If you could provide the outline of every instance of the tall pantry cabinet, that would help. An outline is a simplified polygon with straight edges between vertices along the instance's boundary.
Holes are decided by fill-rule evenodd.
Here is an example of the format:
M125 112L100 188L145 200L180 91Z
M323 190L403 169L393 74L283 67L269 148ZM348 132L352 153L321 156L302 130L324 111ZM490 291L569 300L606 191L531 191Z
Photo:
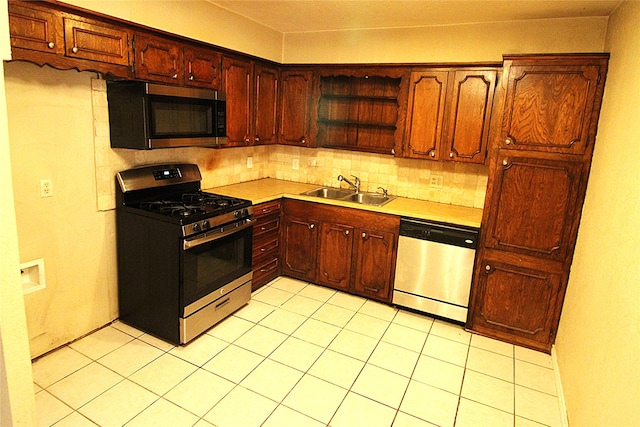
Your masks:
M524 346L548 352L554 342L569 275L593 151L608 62L608 54L580 54L576 55L550 55L506 56L504 60L502 96L492 130L489 180L483 216L483 229L476 259L467 327L478 333Z

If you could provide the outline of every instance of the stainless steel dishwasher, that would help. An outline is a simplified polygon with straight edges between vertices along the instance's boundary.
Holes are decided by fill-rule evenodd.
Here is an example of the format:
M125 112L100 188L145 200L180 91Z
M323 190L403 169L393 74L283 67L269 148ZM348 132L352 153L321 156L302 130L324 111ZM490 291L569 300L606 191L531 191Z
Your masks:
M410 308L460 322L466 322L471 282L478 234L478 229L437 223L411 218L401 218L393 299L393 304Z

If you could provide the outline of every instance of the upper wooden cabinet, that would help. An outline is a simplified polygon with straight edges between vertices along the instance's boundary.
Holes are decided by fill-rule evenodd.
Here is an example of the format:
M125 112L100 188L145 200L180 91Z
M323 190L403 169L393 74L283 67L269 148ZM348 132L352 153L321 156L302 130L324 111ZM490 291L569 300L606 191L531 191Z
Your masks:
M297 145L305 147L309 147L314 146L314 140L311 133L311 109L313 89L313 71L304 69L299 70L282 70L281 75L280 110L280 117L278 137L278 144Z
M185 85L189 86L206 88L211 89L219 89L221 84L221 64L222 54L214 50L189 46L185 46L183 52L185 72Z
M401 122L403 118L401 91L405 71L399 68L372 68L321 70L319 74L319 90L317 126L318 126L317 141L318 146L388 154L395 154L396 147L400 147L402 138Z
M226 94L227 117L227 136L228 140L227 147L238 146L244 146L252 144L253 140L253 129L252 125L253 119L253 62L233 57L228 57L224 56L222 60L222 91Z
M137 78L159 82L178 84L182 83L184 79L184 68L182 65L182 54L181 50L177 44L170 40L143 34L135 34L135 75Z
M277 141L277 134L278 122L277 124L279 80L280 82L279 70L275 67L258 64L255 65L254 89L254 101L255 109L253 118L255 127L254 140L254 144L275 144Z
M10 38L11 46L14 47L50 53L64 54L65 50L64 45L64 34L63 30L62 19L59 12L52 10L47 10L38 8L34 8L31 4L25 3L17 4L13 3L9 3L8 7Z
M594 141L604 85L604 76L606 72L606 61L601 57L584 55L580 57L560 56L551 61L541 63L535 59L515 57L505 57L504 66L504 73L507 83L503 120L499 141L502 148L583 155Z
M450 160L475 163L485 163L489 133L489 127L497 76L497 69L435 69L411 72L405 130L403 156L408 157L438 160Z
M65 55L71 57L127 66L131 64L131 48L130 43L132 32L121 27L112 26L107 24L85 19L74 19L64 17L65 44Z
M114 68L107 67L100 69L100 64L106 64L126 67L131 65L131 47L132 31L127 28L88 18L72 15L61 11L43 8L42 5L24 2L12 2L8 5L10 37L12 47L27 51L13 51L13 58L31 60L40 64L47 63L58 68L79 68L77 64L68 59L95 61L95 67L85 65L86 69L94 69L110 73ZM60 56L40 58L29 53L29 51L52 53Z

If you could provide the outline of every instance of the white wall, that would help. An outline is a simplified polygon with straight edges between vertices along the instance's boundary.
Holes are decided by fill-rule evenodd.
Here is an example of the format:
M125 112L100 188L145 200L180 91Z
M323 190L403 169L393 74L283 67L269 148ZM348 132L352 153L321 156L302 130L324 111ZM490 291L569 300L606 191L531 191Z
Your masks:
M611 16L605 47L611 56L594 155L573 264L556 343L556 352L571 427L612 426L638 426L640 395L640 248L638 241L640 230L640 82L636 77L640 66L640 2L627 1Z

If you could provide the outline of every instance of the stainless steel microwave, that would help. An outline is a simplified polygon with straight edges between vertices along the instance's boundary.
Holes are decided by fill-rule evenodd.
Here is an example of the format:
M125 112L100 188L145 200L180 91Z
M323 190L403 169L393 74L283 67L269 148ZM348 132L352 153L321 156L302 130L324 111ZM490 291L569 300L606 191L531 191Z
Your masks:
M226 101L223 93L213 90L189 88L134 81L107 81L107 87L111 148L148 149L197 146L204 147L215 147L226 143Z

